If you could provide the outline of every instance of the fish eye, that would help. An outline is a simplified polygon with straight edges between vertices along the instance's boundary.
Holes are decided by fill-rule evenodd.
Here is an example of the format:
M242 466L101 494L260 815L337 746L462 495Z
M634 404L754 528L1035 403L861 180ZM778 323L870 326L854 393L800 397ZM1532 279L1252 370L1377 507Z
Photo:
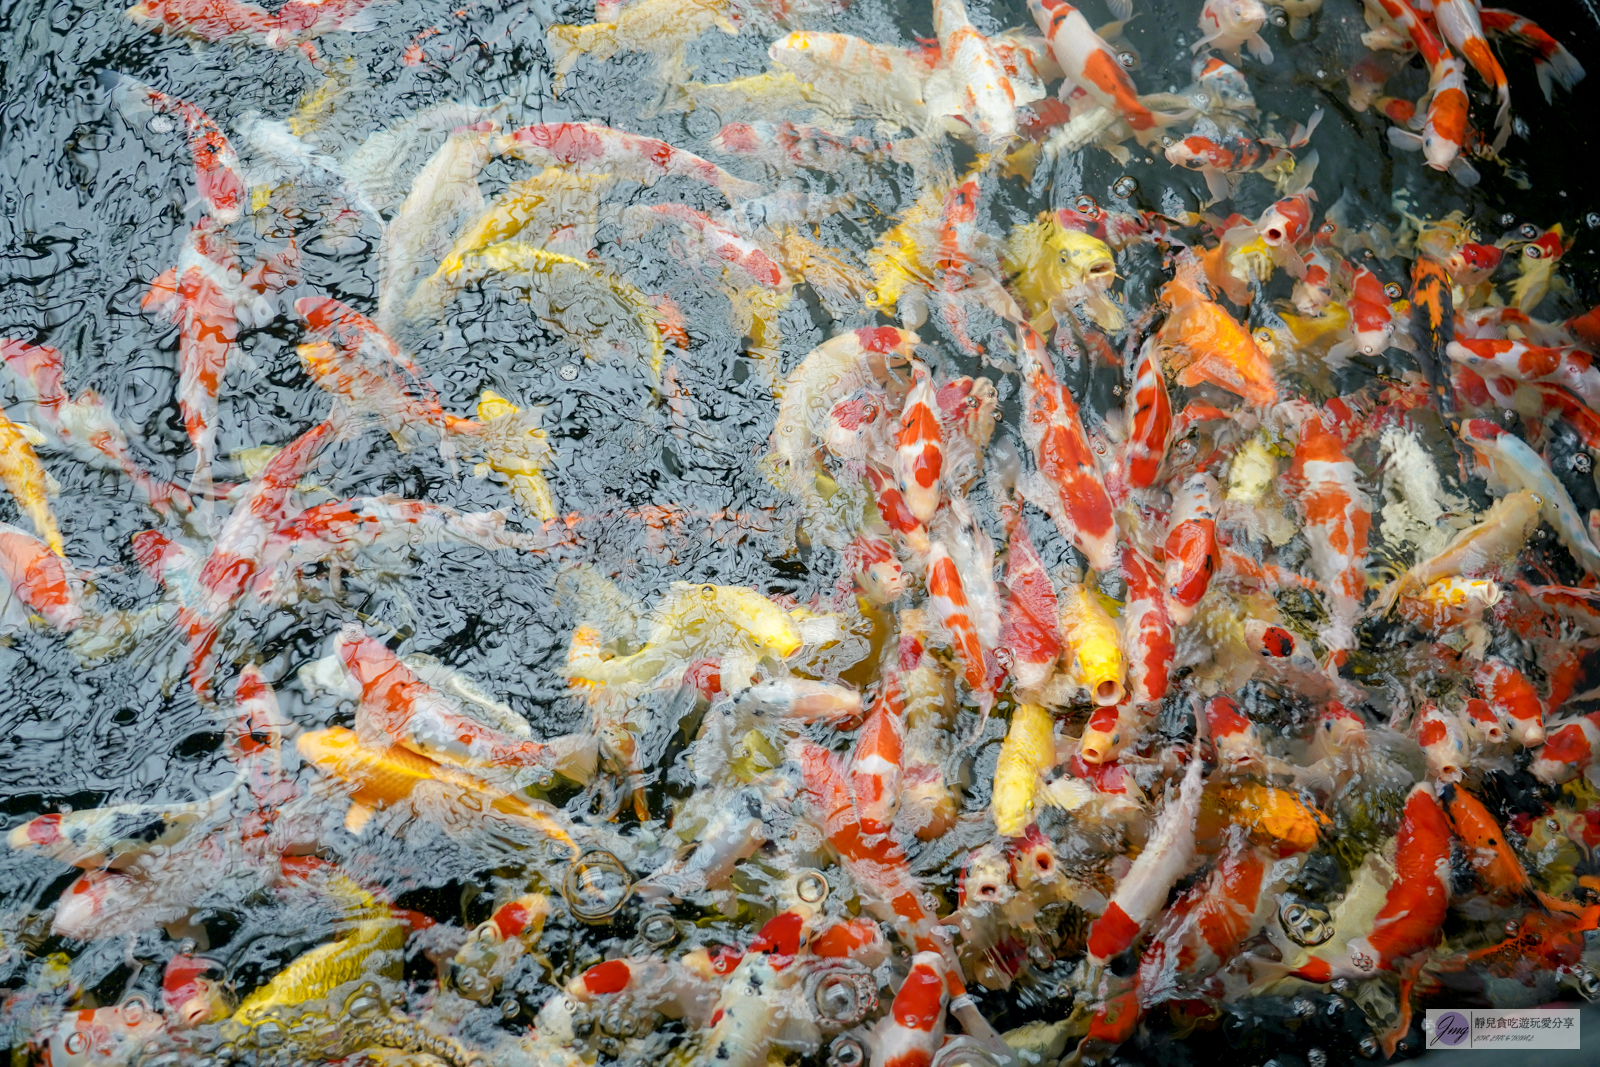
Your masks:
M1520 235L1526 239L1533 240L1539 236L1539 231L1536 225L1529 223L1524 223L1519 228Z
M1542 258L1544 254L1542 248L1537 245L1529 245L1524 250L1524 254L1527 258L1534 259Z

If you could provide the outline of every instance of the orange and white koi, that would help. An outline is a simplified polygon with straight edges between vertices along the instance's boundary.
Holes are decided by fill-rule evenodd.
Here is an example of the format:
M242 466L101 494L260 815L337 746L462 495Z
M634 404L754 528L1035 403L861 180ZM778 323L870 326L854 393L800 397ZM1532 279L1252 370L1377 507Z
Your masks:
M1242 63L1241 46L1246 46L1258 60L1271 64L1273 57L1271 49L1261 37L1259 32L1266 22L1266 11L1260 0L1206 0L1199 17L1199 25L1204 35L1191 46L1191 52L1197 53L1206 48L1215 48L1227 55L1234 64Z
M1110 45L1090 28L1087 20L1078 9L1062 0L1029 0L1028 7L1040 31L1048 41L1051 53L1069 82L1082 88L1099 104L1121 116L1142 144L1147 144L1159 135L1160 128L1178 121L1180 116L1152 111L1141 102L1135 86Z
M960 101L960 115L993 150L1004 149L1017 134L1016 93L991 42L972 26L961 0L934 0L933 9L935 31L939 42L942 62L955 78Z
M904 750L905 710L897 672L888 671L885 677L883 687L859 733L850 768L851 787L862 831L869 835L889 832L899 805Z
M233 240L210 219L203 219L191 229L177 265L156 278L140 304L145 311L162 314L179 327L179 408L196 455L192 490L208 491L215 444L215 425L219 391L242 323L248 327L266 326L272 316L272 308L262 295L267 288L281 288L286 281L287 264L277 261L263 262L247 278L238 269Z
M870 1067L930 1067L935 1053L944 1041L945 1017L951 994L947 980L947 965L942 955L934 951L922 951L913 956L910 970L896 993L888 1014L873 1029L870 1040Z
M1403 961L1435 946L1449 905L1451 831L1430 783L1416 784L1406 800L1396 841L1394 862L1395 877L1369 931L1349 941L1344 954L1327 959L1314 956L1292 973L1308 981L1327 982L1340 977L1356 980L1372 976L1375 971L1395 971Z
M243 213L246 202L246 188L236 153L220 129L202 109L192 103L169 96L124 75L108 73L105 77L112 85L113 99L132 122L149 113L181 118L185 125L189 147L192 154L196 189L211 218L225 224L237 221Z
M1035 690L1047 683L1053 674L1063 646L1059 625L1057 596L1054 585L1020 518L1013 526L1009 542L1005 580L1007 594L998 647L1010 651L1009 670L1017 687L1025 691Z
M912 513L922 523L929 522L939 507L943 456L942 430L937 415L937 403L931 375L924 364L913 363L913 385L906 397L899 421L899 430L896 437L895 472L904 498Z
M215 42L236 38L266 45L274 28L274 18L258 5L237 0L142 0L127 9L127 15L136 23L145 24L165 32L173 32L205 42Z
M1214 973L1234 956L1247 938L1264 924L1266 912L1257 906L1263 890L1268 884L1266 864L1259 850L1243 834L1231 835L1210 876L1187 889L1163 916L1140 960L1136 984L1139 1007L1147 1009L1180 996L1183 986Z
M945 382L936 392L944 454L940 478L952 492L965 492L982 471L984 451L993 435L999 402L994 383L986 377L963 376Z
M935 905L911 871L905 852L891 835L868 835L862 827L849 788L831 752L814 743L797 739L789 749L800 765L802 786L813 807L813 819L847 871L866 889L875 913L893 925L901 938L917 952L939 951L938 918ZM951 991L958 994L966 990L958 976L951 975Z
M934 262L935 298L941 314L958 344L971 355L981 355L985 349L969 336L968 322L973 304L982 305L1007 322L1018 322L1024 317L1021 308L999 282L995 257L980 250L984 236L978 224L978 206L983 197L982 176L975 174L956 184L944 195L937 233L938 239L937 256Z
M0 573L4 579L0 592L5 604L0 609L0 621L12 624L22 623L31 615L37 615L53 628L63 633L72 631L86 620L82 582L62 557L43 541L14 526L0 522Z
M1371 271L1364 267L1357 267L1354 272L1346 307L1349 313L1352 336L1329 349L1328 358L1337 363L1357 352L1370 356L1380 355L1392 346L1408 350L1415 348L1409 334L1405 332L1384 286Z
M1421 134L1413 133L1392 125L1387 132L1390 143L1404 150L1421 150L1429 167L1449 173L1462 185L1471 186L1478 182L1478 174L1461 153L1468 134L1468 98L1465 87L1465 65L1463 60L1442 49L1436 60L1430 63L1430 80L1426 115ZM1404 4L1405 0L1379 0L1387 6L1391 3Z
M1067 388L1055 377L1043 339L1026 323L1017 323L1017 330L1025 410L1022 435L1034 454L1043 486L1033 495L1063 533L1083 553L1094 570L1106 570L1115 565L1118 531L1111 501L1083 428L1078 408Z
M357 718L357 732L364 745L399 745L427 758L475 771L506 768L544 767L552 761L547 745L507 735L471 717L426 684L381 643L366 635L357 624L345 626L334 639L334 651L362 692Z
M1355 648L1354 624L1366 592L1366 557L1371 518L1371 503L1359 484L1357 466L1347 457L1339 434L1328 429L1322 415L1312 415L1301 424L1299 440L1288 475L1304 518L1304 532L1310 544L1312 567L1327 596L1330 622L1322 641L1334 651Z
M1449 46L1465 57L1479 75L1496 93L1499 103L1496 121L1497 133L1492 147L1497 151L1503 147L1510 134L1510 91L1505 73L1484 37L1477 0L1432 0L1432 12L1434 23L1440 35Z
M1123 462L1124 479L1131 488L1147 488L1154 484L1172 434L1173 423L1171 402L1155 342L1151 338L1141 347L1127 404L1127 417L1130 431Z
M1162 288L1162 299L1170 309L1169 317L1157 335L1168 367L1177 371L1177 383L1190 388L1205 381L1234 393L1257 407L1275 404L1278 394L1270 363L1258 347L1252 334L1211 299L1206 291L1200 262L1188 257L1179 266L1175 277Z
M935 540L930 544L927 566L927 587L928 601L934 617L947 632L963 668L963 677L986 714L994 696L988 682L989 669L977 627L972 617L959 569L943 542Z
M1258 173L1268 178L1281 193L1299 192L1308 187L1318 164L1318 155L1314 149L1297 162L1292 150L1306 145L1323 115L1322 109L1316 109L1305 127L1294 125L1287 140L1273 136L1255 138L1240 134L1220 139L1202 134L1191 134L1167 146L1163 154L1170 164L1202 174L1213 202L1229 199L1236 195L1245 174Z
M1220 566L1220 550L1216 539L1215 518L1219 489L1216 478L1202 472L1190 476L1174 494L1164 546L1165 558L1162 592L1166 612L1177 626L1187 625Z
M1514 742L1532 748L1543 742L1547 734L1543 726L1544 706L1531 682L1517 669L1497 657L1487 656L1474 672L1473 681L1482 696L1503 719Z
M1465 702L1458 717L1470 737L1483 744L1497 745L1507 740L1507 734L1503 720L1488 701L1480 698L1472 698Z
M733 175L705 159L657 140L594 124L565 122L528 125L496 138L494 151L539 165L565 167L577 172L607 175L651 185L665 177L681 177L699 181L719 190L731 201L759 196L762 187Z
M1104 967L1111 959L1130 948L1148 923L1162 910L1173 885L1187 870L1194 851L1194 830L1199 813L1203 787L1203 761L1193 751L1176 796L1170 798L1157 819L1145 848L1137 855L1103 913L1088 929L1086 949L1089 961L1094 967Z
M1529 768L1536 778L1549 785L1563 784L1593 768L1600 753L1600 711L1583 716L1553 722L1543 745L1533 753L1533 760Z
M1537 53L1534 61L1536 75L1546 101L1552 101L1553 86L1558 85L1570 92L1585 75L1584 68L1560 43L1530 20L1511 11L1482 7L1478 12L1482 28L1487 32L1513 39Z

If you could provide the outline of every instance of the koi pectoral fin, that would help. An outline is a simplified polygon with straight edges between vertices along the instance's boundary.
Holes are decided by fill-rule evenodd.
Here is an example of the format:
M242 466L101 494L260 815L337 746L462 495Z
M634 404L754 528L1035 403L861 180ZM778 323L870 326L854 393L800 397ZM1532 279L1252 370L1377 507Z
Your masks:
M346 814L344 822L345 829L353 835L359 836L376 813L376 809L358 802L352 802Z

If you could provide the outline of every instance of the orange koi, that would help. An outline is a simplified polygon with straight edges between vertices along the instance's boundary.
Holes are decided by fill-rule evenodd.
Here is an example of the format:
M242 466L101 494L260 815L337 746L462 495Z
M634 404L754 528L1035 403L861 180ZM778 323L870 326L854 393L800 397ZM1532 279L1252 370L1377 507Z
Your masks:
M1288 476L1304 517L1304 532L1311 546L1311 564L1329 602L1330 623L1323 642L1334 651L1355 648L1353 626L1367 589L1365 565L1371 518L1371 504L1359 485L1357 468L1345 453L1339 434L1328 430L1321 415L1313 415L1302 422L1300 436Z
M1158 336L1169 367L1177 371L1177 383L1189 387L1205 382L1237 394L1253 405L1268 406L1276 402L1278 394L1270 365L1250 332L1206 295L1199 261L1189 257L1179 267L1175 278L1162 288L1162 299L1171 311Z
M1124 460L1124 481L1133 488L1147 488L1154 483L1173 431L1173 417L1171 403L1156 346L1152 340L1147 340L1141 350L1135 369L1133 386L1128 395L1127 416L1130 429Z

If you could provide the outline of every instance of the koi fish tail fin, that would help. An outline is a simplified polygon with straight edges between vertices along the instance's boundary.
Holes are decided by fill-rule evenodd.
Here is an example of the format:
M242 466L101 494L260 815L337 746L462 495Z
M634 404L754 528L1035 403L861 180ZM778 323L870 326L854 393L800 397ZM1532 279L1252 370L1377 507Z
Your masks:
M1133 18L1133 5L1132 0L1108 0L1107 7L1112 16L1120 22L1125 22Z
M1297 123L1292 123L1287 138L1268 135L1260 138L1261 142L1271 146L1292 149L1303 147L1309 143L1310 138L1324 117L1324 109L1320 108L1314 109L1307 123L1304 127Z
M1164 129L1190 122L1199 114L1199 109L1189 108L1178 111L1157 110L1150 107L1149 113L1157 128ZM1163 104L1171 101L1171 96L1167 94L1154 94ZM1149 108L1148 102L1141 98L1141 102Z
M1457 155L1450 163L1446 170L1463 188L1472 188L1480 182L1480 176L1475 168L1462 155Z
M1245 46L1262 64L1271 64L1273 60L1272 50L1260 34L1256 34L1247 39Z
M1509 138L1512 129L1509 86L1502 72L1496 87L1499 106L1496 113L1496 134L1491 146L1495 152L1501 151Z
M1285 195L1290 196L1305 192L1309 189L1314 178L1320 159L1318 152L1314 148L1300 160L1294 163L1291 168L1284 171L1276 183L1280 191Z
M1552 100L1554 86L1558 85L1569 92L1586 76L1586 72L1580 63L1561 44L1555 44L1554 49L1547 55L1543 55L1535 61L1535 72L1547 103Z
M555 85L558 90L563 85L565 77L581 55L590 55L597 61L608 60L614 56L618 48L614 23L596 23L586 25L554 25L547 32L547 49L551 58L555 75Z

